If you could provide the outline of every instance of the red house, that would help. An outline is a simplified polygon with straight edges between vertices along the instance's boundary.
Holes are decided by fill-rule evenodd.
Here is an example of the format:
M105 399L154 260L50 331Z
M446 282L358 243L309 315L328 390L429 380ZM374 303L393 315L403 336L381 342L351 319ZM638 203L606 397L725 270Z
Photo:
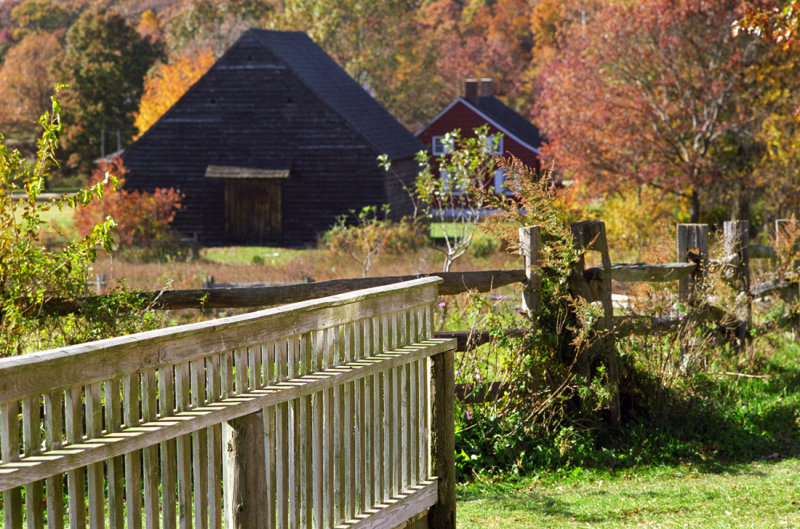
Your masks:
M512 155L518 158L526 165L537 171L540 169L540 156L541 138L538 128L493 95L492 79L468 79L464 81L462 95L454 100L427 126L416 133L417 138L427 147L435 157L445 153L445 145L441 142L446 134L456 129L460 129L463 137L474 136L473 130L487 124L491 135L501 133L499 141L495 142L496 148L495 154L505 156ZM494 188L497 193L504 192L504 175L499 169L495 174Z

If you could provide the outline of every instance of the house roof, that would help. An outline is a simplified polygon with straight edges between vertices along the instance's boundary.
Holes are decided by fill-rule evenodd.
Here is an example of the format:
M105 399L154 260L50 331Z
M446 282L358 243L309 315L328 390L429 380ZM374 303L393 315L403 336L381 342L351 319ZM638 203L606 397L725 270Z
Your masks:
M272 53L282 60L303 82L307 87L339 114L366 140L381 154L386 154L392 159L400 159L410 157L423 148L417 139L404 127L379 103L326 53L303 32L290 32L255 29L250 29L243 35L252 34Z
M493 96L481 96L474 100L470 100L464 97L457 97L446 107L425 127L416 133L418 137L456 105L460 102L508 136L525 145L539 155L543 139L538 128L522 116Z
M462 98L462 100L467 104L477 109L488 117L500 128L531 146L537 150L541 147L542 139L539 129L518 113L493 96L487 97L478 97L475 103Z

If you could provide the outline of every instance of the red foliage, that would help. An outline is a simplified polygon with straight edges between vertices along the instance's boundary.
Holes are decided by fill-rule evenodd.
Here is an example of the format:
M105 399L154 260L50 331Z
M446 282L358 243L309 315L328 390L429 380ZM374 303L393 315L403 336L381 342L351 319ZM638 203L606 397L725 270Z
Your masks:
M724 159L724 153L745 144L751 133L755 110L748 103L759 88L748 77L748 65L757 60L761 48L751 39L733 39L729 28L744 4L739 0L644 0L633 3L611 3L599 9L586 27L576 26L565 48L545 69L537 121L549 139L546 151L560 171L601 191L617 189L636 184L647 184L692 198L693 218L699 214L699 193L707 194L716 183L724 186L724 177L745 171L746 167L733 167L737 160Z
M90 179L89 185L93 185L103 180L107 172L118 180L117 189L107 185L102 200L96 200L83 207L76 210L74 215L75 225L81 235L89 233L95 225L110 215L116 222L115 238L119 246L145 246L157 241L168 239L171 234L169 226L177 210L181 208L182 193L172 188L158 188L152 193L135 190L131 191L123 189L125 175L128 171L123 165L121 158L117 157L111 163L101 162L94 171Z

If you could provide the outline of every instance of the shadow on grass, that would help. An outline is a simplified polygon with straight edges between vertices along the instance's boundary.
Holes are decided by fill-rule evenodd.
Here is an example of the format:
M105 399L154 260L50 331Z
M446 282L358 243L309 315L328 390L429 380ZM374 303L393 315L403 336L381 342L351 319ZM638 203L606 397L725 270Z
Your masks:
M699 471L719 473L732 472L730 464L774 460L800 456L800 368L790 367L785 364L769 363L765 370L769 376L767 380L729 375L708 378L692 395L657 387L641 373L635 374L639 384L626 397L626 418L620 432L603 431L597 439L600 452L595 462L612 470L645 464L693 464Z

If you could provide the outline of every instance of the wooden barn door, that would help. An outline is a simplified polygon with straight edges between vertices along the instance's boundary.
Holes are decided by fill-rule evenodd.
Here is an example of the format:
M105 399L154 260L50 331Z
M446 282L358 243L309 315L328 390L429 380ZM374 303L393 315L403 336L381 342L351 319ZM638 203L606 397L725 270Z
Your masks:
M225 182L225 233L227 238L233 242L246 243L256 243L274 241L281 235L281 188L279 180L256 179L232 179Z

